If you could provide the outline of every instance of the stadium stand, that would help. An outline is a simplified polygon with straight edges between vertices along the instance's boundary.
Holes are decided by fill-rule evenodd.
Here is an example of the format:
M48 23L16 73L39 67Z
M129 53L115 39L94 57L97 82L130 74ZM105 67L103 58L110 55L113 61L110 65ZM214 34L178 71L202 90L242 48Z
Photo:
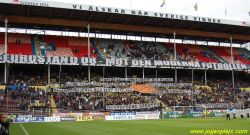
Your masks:
M8 54L31 55L55 56L78 57L87 57L88 49L87 44L87 38L82 37L70 37L58 36L42 35L44 36L36 35L10 33L8 36ZM152 59L159 59L174 60L174 50L173 52L174 45L171 43L161 43L141 42L123 41L119 40L99 39L90 39L90 48L91 56L97 58L123 58ZM219 63L217 62L226 63L231 63L231 52L230 47L206 46L202 45L180 44L178 42L176 50L178 60L187 61L200 62L198 61L206 62ZM244 48L234 48L233 50L234 64L243 64L250 65L250 51ZM0 54L4 54L4 33L0 33Z
M140 59L138 58L147 59L162 59L173 60L174 58L174 50L173 52L174 45L171 43L156 43L138 42L134 42L130 41L128 42L112 40L99 39L95 39L100 44L102 48L101 47L100 53L102 51L106 52L106 55L113 58L123 58L127 57L134 58ZM177 58L178 60L189 61L199 62L200 61L204 62L219 63L231 63L230 47L221 47L209 46L199 45L181 44L177 44ZM234 53L233 57L235 58L234 63L235 64L245 64L249 65L249 61L248 57L250 53L248 50L241 48L234 48L233 51ZM122 45L125 47L117 47L120 46Z
M5 89L8 91L8 95L4 95L4 90L1 90L1 97L0 95L1 99L3 95L4 99L2 104L0 107L0 111L9 110L10 113L19 114L30 114L30 111L31 113L33 107L47 107L51 105L47 104L49 100L48 99L46 95L45 97L45 91L41 89L36 89L31 87L27 87L21 86L20 87L16 86L11 86Z
M217 18L212 16L201 17L171 13L161 13L154 11L146 11L116 8L92 5L87 5L35 0L26 2L17 0L10 1L0 0L0 31L0 75L0 113L6 113L9 121L14 122L8 131L18 134L22 132L33 134L93 134L99 125L101 134L128 134L127 131L133 131L129 134L151 134L155 133L184 134L199 133L195 131L211 131L216 132L220 131L219 126L226 130L232 123L224 118L208 118L200 119L204 117L225 117L231 110L236 109L237 117L244 112L244 118L250 107L250 41L249 37L250 31L250 22L238 21ZM245 119L234 121L234 127L231 131L248 131L238 126L246 123ZM137 121L121 123L121 120L128 120L133 118L141 121ZM196 119L182 120L179 118L192 118L200 117ZM228 45L233 45L233 53L231 56L231 49ZM45 124L40 122L53 122L53 124ZM161 125L166 125L166 129L162 130ZM112 122L93 122L109 120ZM15 129L15 122L20 128ZM171 120L164 120L164 118L174 118ZM24 124L29 122L35 122L32 124ZM137 122L143 123L145 128ZM125 125L123 130L120 125ZM4 49L8 49L6 55ZM209 123L209 127L203 123ZM195 11L198 6L196 2ZM115 124L113 120L118 120ZM165 4L164 0L161 7Z
M232 89L232 81L222 74L215 76L215 78L208 77L208 86L202 88L198 85L205 85L201 80L201 76L198 72L194 77L195 90L199 90L200 93L191 95L183 93L177 94L178 93L156 94L147 94L143 92L121 93L110 93L108 92L104 94L100 92L85 92L77 93L75 92L71 93L65 92L63 93L59 92L52 94L55 96L46 96L49 95L48 90L35 89L31 87L40 85L45 86L47 78L43 73L37 74L39 71L29 68L26 70L20 71L16 71L11 74L11 78L10 84L16 87L8 87L9 92L8 103L9 108L14 113L26 114L30 113L34 104L37 103L32 100L33 97L39 97L39 104L47 106L54 104L58 109L58 111L66 113L73 112L96 111L104 111L105 105L120 105L144 103L148 103L159 100L161 102L165 105L165 109L170 109L167 107L176 106L188 106L192 105L192 98L193 100L193 104L226 103L241 103L248 106L250 99L249 95L244 94L242 87L249 87L250 85L248 82L239 80L241 77L235 79L235 89ZM64 84L67 82L88 82L87 76L76 71L63 70L61 74L61 83ZM166 87L160 86L158 87L153 87L157 90L177 89L190 90L192 87L180 87L176 86ZM190 75L186 74L182 71L182 76L178 77L181 83L190 83ZM103 76L97 72L94 72L95 76L91 77L91 82L97 82ZM57 81L53 83L58 83L58 72L52 71L51 78L55 78ZM6 109L7 103L6 96L0 110ZM102 87L104 86L86 85L85 88L95 88ZM128 88L129 86L124 86L112 86L112 88ZM115 76L115 72L108 72L110 78L111 77ZM139 84L145 84L149 82L133 82ZM138 88L143 90L143 85L138 85ZM103 107L103 97L105 97L105 102ZM107 83L119 83L117 82L104 82ZM39 83L43 81L43 85ZM66 88L62 84L62 88ZM151 76L145 76L146 78ZM19 102L23 100L23 103ZM36 113L40 113L38 110ZM30 88L25 88L29 86ZM52 109L53 111L57 111Z
M198 73L194 76L195 89L201 91L197 94L190 95L183 93L179 94L175 93L148 95L147 92L117 93L105 93L95 92L89 93L85 92L77 93L54 93L53 96L45 96L49 93L44 89L25 88L35 86L45 86L47 82L46 70L37 68L31 69L21 70L13 68L10 73L9 85L18 87L8 89L10 95L4 96L0 109L0 111L6 109L7 104L6 97L8 97L8 108L14 113L29 113L37 102L42 106L48 106L53 105L54 109L60 106L60 110L53 109L54 112L72 112L100 110L105 109L105 105L122 105L148 103L155 101L163 103L166 109L169 109L168 106L189 106L193 104L221 103L234 103L241 102L248 106L250 100L249 95L242 96L241 88L250 86L248 82L244 81L244 78L236 77L235 84L236 89L232 89L232 84L229 76L224 76L219 74L215 77L208 76L208 87L197 87L203 84L204 77ZM8 54L34 55L53 56L80 57L87 57L87 38L40 35L18 34L9 34L8 39ZM119 58L142 59L174 60L173 43L163 43L141 42L126 41L105 39L90 39L91 45L91 56L97 58ZM177 44L177 59L184 61L220 63L231 63L230 47L223 47L207 46L184 44ZM60 73L61 79L61 89L68 82L88 82L86 71L79 71L74 68L68 70L64 70ZM250 53L248 50L241 48L233 48L234 64L245 64L250 65L249 59ZM58 69L52 67L51 76L52 81L51 85L59 83L59 77ZM178 77L179 82L184 83L191 83L190 74L185 71ZM156 90L178 89L187 90L191 90L191 87L164 87L161 86L152 88ZM91 77L91 82L100 82L99 79L103 75L96 69ZM119 70L119 72L111 71L105 71L105 76L110 77L120 77L123 71ZM4 34L0 32L0 54L4 54ZM132 82L140 85L135 85L135 87L144 90L151 86L143 85L148 82ZM135 69L130 77L134 77L141 76ZM128 88L129 86L114 86L111 88ZM96 88L101 86L83 86L86 88ZM163 74L157 77L165 77ZM108 83L118 83L116 82L105 82ZM34 101L34 97L39 100ZM153 76L149 75L145 78ZM193 98L193 103L191 101Z
M88 52L87 50L88 50L87 38L72 37L52 36L40 36L36 35L22 34L21 34L12 33L8 34L8 54L30 55L39 55L54 56L58 56L79 57L86 57ZM1 33L0 36L1 41L0 44L0 53L3 54L4 52L4 33ZM91 56L96 58L99 57L91 43L90 46Z

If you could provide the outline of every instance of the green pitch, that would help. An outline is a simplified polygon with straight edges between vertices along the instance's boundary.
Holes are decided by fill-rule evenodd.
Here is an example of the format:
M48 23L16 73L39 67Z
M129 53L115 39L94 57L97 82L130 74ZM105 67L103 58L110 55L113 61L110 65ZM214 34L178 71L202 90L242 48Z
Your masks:
M190 130L212 130L210 129L219 130L225 130L223 129L232 130L248 130L248 133L245 134L250 135L250 119L246 119L237 118L237 120L225 120L225 117L218 117L216 118L188 118L170 119L148 120L136 120L114 121L98 121L76 122L64 122L30 123L21 123L29 135L176 135L203 134L201 133L190 133ZM25 134L19 123L15 123L10 125L10 135L25 135Z

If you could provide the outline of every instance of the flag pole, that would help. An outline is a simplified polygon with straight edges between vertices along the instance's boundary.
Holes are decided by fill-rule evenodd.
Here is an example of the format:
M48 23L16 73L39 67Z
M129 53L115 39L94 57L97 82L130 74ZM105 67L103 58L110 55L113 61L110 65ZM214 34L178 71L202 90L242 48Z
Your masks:
M165 14L166 12L166 1L164 7L165 5Z
M227 7L225 7L225 14L227 20Z
M130 11L131 9L131 0L130 1Z
M194 8L197 13L197 18L198 16L198 6L196 1L196 6L195 4Z
M198 16L198 5L196 1L197 11L197 18Z

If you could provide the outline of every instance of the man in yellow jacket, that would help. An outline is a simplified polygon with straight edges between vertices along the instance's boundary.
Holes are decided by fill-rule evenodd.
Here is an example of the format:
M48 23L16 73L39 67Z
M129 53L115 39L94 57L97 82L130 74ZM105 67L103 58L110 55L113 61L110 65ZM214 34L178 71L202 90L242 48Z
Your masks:
M13 123L14 119L14 115L12 113L11 115L11 123Z
M206 117L206 110L204 110L203 113L203 117Z
M210 113L209 109L207 112L207 117L209 117Z

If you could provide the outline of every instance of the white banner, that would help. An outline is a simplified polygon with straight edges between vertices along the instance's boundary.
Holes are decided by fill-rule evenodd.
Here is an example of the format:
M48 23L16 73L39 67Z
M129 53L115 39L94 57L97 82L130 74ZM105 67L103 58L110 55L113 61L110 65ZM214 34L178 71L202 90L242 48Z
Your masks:
M108 120L130 120L135 119L134 116L135 115L125 115L121 116L105 116L105 119Z
M60 117L44 117L44 121L47 122L56 122L60 121Z
M132 92L134 91L133 88L119 89L121 88L71 88L65 89L55 88L54 87L53 92Z
M243 107L243 105L236 103L232 104L228 103L217 103L215 104L198 104L194 105L197 107L204 108L239 108Z
M32 115L18 115L18 117L32 117Z
M116 66L123 67L127 66L136 67L142 67L155 68L159 65L159 68L173 67L179 67L183 68L185 67L189 67L189 69L194 68L202 69L209 68L215 70L236 70L241 71L248 68L245 64L231 64L223 63L225 64L219 63L208 63L196 62L178 61L156 60L140 60L134 59L130 60L120 59L107 59L97 58L75 57L66 57L52 56L48 56L24 55L12 55L8 54L6 58L6 55L0 55L0 63L5 63L5 62L9 63L22 64L44 64L49 65L47 64L54 65L80 65L89 66L87 65L96 66ZM153 82L160 81L173 81L173 78L144 78L146 79L140 78L106 78L102 79L102 78L99 80L110 81L149 81Z
M186 86L192 86L192 83L146 83L146 84L151 86L154 87L163 86L164 87L177 86L183 87Z
M166 82L164 81L173 81L173 78L100 78L100 81L113 81L111 82L115 81L130 82L145 82L143 81L149 82L162 81Z
M137 109L150 108L159 107L160 105L160 104L156 102L154 103L140 104L126 105L108 105L107 104L106 109L111 110L122 110L133 109Z
M192 92L191 90L187 90L173 89L170 89L166 90L159 90L151 93L154 93L152 94L163 93L181 93L194 94L198 94L201 92L198 90L196 90Z
M154 115L152 114L160 115L160 112L158 111L154 111L150 112L152 111L148 111L146 112L136 112L136 115Z
M66 84L69 86L90 86L88 85L95 86L110 86L108 87L115 86L130 86L136 84L136 82L131 82L115 83L106 83L92 82L88 83L82 82L67 82ZM149 85L153 87L164 86L164 87L177 86L183 87L186 86L192 86L192 83L146 83L146 85ZM111 80L110 78L109 82Z
M57 113L52 115L54 116L52 117L63 117L70 116L70 113ZM72 113L73 116L83 116L82 113Z
M159 119L159 115L157 114L151 114L149 115L134 115L134 118L137 119Z
M65 83L69 86L90 86L88 85L97 86L123 86L121 85L126 86L130 86L137 83L133 82L129 82L123 83L104 83L92 82L88 83L82 82L67 82L69 83Z
M102 113L89 113L89 116L104 116L104 114Z

